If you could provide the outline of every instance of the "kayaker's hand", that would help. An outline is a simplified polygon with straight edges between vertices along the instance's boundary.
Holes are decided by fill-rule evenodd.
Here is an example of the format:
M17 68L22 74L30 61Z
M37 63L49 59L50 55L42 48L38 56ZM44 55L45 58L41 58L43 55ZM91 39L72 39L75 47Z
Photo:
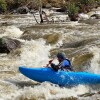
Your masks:
M50 59L49 64L51 64L53 60L51 60Z
M47 67L51 64L53 60L49 60L48 64L44 67Z

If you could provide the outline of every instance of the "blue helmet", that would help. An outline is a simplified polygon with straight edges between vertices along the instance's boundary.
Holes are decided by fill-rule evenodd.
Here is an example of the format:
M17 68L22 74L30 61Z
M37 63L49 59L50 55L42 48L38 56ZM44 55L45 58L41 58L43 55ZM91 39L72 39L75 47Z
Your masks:
M58 53L57 56L57 58L66 59L65 55L63 54L65 53Z

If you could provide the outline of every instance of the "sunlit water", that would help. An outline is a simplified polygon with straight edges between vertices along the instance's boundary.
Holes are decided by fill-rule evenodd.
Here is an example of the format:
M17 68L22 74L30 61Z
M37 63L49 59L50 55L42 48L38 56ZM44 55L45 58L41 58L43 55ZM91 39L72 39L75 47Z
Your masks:
M92 87L88 86L81 85L74 87L60 87L51 83L47 82L42 83L38 83L29 79L24 76L18 71L18 67L22 65L22 66L31 67L41 67L45 66L50 58L50 50L56 48L58 48L65 43L73 43L77 41L86 40L84 39L88 40L92 38L96 38L95 41L85 44L87 45L81 44L82 48L81 47L74 51L70 52L74 54L80 52L81 55L84 48L94 55L90 62L89 61L90 65L89 67L83 71L93 72L92 73L100 74L100 28L97 24L93 26L89 25L80 24L76 22L71 22L65 25L63 26L65 27L57 28L53 27L41 29L41 28L36 29L34 28L30 28L31 31L36 34L50 34L54 33L54 34L58 33L61 34L61 38L58 41L58 42L53 45L47 44L45 39L41 38L34 40L33 39L29 40L20 39L20 38L28 25L29 24L31 23L31 25L35 23L31 16L25 17L26 18L19 16L19 17L12 20L13 19L0 20L1 23L5 22L10 23L11 21L11 25L8 24L6 27L4 24L0 26L0 37L8 37L16 39L18 39L22 44L21 48L19 49L20 53L19 55L16 55L16 51L9 54L0 54L0 100L55 100L74 97L73 100L76 98L82 100L87 100L91 99L95 100L100 99L99 93L95 95L97 96L81 97L80 96L80 95L88 93L97 93L100 89L100 87L96 86L99 88L93 89ZM21 23L19 20L20 18L22 21ZM54 63L57 63L56 59ZM26 24L25 26L26 22L27 20L27 26Z

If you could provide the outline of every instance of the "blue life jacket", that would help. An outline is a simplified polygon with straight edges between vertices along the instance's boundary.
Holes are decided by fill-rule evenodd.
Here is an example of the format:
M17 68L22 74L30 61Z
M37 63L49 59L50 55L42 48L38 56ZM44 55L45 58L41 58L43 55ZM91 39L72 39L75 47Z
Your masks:
M73 71L70 60L68 59L63 60L61 63L58 64L59 68L59 69L67 71Z

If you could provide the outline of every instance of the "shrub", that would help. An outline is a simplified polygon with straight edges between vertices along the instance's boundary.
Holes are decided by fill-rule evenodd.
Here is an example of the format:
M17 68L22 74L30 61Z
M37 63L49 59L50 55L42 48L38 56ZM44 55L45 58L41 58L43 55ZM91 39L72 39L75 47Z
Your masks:
M14 0L5 0L7 5L7 10L9 10L13 9L15 5L13 4L15 3Z
M2 10L2 12L5 12L7 9L7 5L5 1L6 0L0 0L0 7Z
M74 4L76 3L72 3L68 5L68 13L69 17L70 15L74 15L78 14L79 8Z
M71 21L77 21L78 19L78 13L79 9L76 5L75 3L72 3L68 4L68 15Z
M86 12L86 13L90 11L91 11L91 9L97 6L97 2L94 0L79 0L80 4L79 7L80 5L80 9L82 12Z
M93 5L91 4L95 3L95 0L79 0L81 4L88 5Z

